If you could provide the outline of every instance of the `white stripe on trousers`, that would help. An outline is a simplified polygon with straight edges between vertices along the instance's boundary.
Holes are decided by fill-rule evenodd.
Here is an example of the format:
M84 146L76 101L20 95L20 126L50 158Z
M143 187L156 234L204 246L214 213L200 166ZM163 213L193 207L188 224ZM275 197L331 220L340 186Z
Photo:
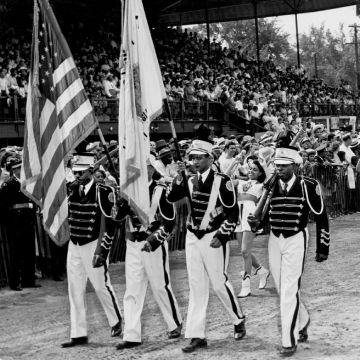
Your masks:
M282 329L282 346L289 347L296 345L299 331L305 326L309 318L309 314L300 299L300 292L301 280L308 244L308 230L306 229L290 237L285 238L281 235L277 238L271 231L269 239L269 246L268 246L270 270L273 277L277 291L280 296L280 309Z
M67 264L68 289L70 305L71 328L70 337L73 338L87 336L86 305L85 294L87 279L89 279L94 288L97 295L103 307L109 323L111 327L118 323L121 319L121 315L115 293L112 287L107 269L107 265L97 268L93 268L92 261L97 244L96 240L82 246L76 245L70 241L68 251Z
M125 321L123 341L141 342L141 315L143 308L148 283L149 283L156 301L160 309L169 331L176 329L182 322L180 311L171 286L168 252L168 245L166 241L157 249L153 252L149 253L141 251L146 241L135 242L127 240L125 264L126 288L124 299L124 319Z
M186 259L190 291L186 327L185 338L206 338L206 313L209 296L209 280L210 280L216 294L219 298L232 319L234 325L240 324L243 315L239 306L232 287L227 276L227 269L229 257L229 244L227 243L224 247L216 248L210 247L210 243L216 232L205 234L203 238L199 239L189 230L186 237Z

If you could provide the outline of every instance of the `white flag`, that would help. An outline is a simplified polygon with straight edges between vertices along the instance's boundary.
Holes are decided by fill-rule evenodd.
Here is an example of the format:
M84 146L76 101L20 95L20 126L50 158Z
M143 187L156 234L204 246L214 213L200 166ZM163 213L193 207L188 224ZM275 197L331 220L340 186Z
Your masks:
M129 201L130 205L144 225L148 225L148 216L150 209L150 199L146 163L150 155L149 132L151 121L161 114L163 102L166 96L158 62L141 0L125 0L123 16L123 32L120 56L120 68L121 78L119 108L119 152L120 194Z

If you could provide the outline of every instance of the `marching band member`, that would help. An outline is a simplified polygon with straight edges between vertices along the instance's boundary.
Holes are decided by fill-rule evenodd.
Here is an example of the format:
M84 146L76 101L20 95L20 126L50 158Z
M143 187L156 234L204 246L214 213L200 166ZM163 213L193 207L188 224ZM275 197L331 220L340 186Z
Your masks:
M35 274L36 254L35 247L36 243L35 238L36 210L35 204L20 190L21 186L19 179L22 160L17 156L9 156L6 160L6 170L10 172L7 177L0 187L0 208L1 220L4 225L9 247L9 259L10 263L8 275L10 289L16 291L20 291L24 288L36 288L42 286L35 282Z
M166 200L166 186L156 182L152 179L155 172L154 166L148 164L149 189L151 198L150 219L150 224L148 228L144 228L125 200L120 204L118 217L122 218L126 217L126 252L125 265L126 287L124 298L124 317L125 321L123 341L116 346L118 350L135 347L141 344L141 318L147 287L149 282L156 301L168 327L168 339L180 338L182 326L182 320L178 305L171 286L169 266L169 259L167 238L171 234L175 218L175 207Z
M227 270L229 255L229 247L228 243L237 223L239 212L234 188L232 182L228 176L215 172L211 169L212 159L211 155L212 143L201 140L194 140L190 149L189 154L192 158L197 173L189 178L188 183L190 190L193 213L192 218L187 227L186 246L186 259L189 281L190 292L185 337L191 339L190 344L183 348L183 352L192 352L199 348L207 346L206 335L206 313L209 296L209 282L211 281L213 288L233 321L234 327L234 337L237 341L245 336L245 318L237 301L231 284L228 279ZM178 162L178 175L175 179L171 190L168 195L168 200L174 202L187 196L181 174L185 169L185 163Z
M70 341L61 345L66 348L88 343L86 317L85 294L87 279L91 282L106 314L111 330L111 336L120 336L122 329L122 320L116 296L112 287L109 276L107 259L114 233L115 225L109 215L105 216L105 230L99 243L98 239L101 234L101 226L102 213L110 215L114 203L110 201L112 195L115 201L112 188L95 183L93 176L94 155L90 154L78 155L72 169L77 180L70 185L70 194L68 199L69 207L69 217L70 239L67 260L67 272L71 322Z
M308 244L309 234L307 227L308 217L310 210L314 213L317 226L316 261L320 262L328 259L330 236L328 219L319 183L315 179L294 175L295 164L302 161L296 147L281 145L283 146L276 149L274 161L279 178L275 183L271 197L269 210L270 234L268 247L270 270L274 280L276 288L280 296L280 307L282 330L282 349L279 355L286 357L293 355L296 351L298 342L305 342L308 338L307 330L310 323L310 318L308 312L300 299L300 286ZM260 221L251 214L248 219L250 223L256 224Z

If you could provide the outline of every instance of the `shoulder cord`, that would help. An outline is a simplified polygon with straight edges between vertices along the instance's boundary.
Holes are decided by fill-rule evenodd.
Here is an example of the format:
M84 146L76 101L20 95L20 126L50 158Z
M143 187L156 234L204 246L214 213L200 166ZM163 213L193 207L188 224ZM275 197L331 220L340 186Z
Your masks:
M230 206L225 205L221 196L221 192L219 187L219 197L221 202L224 207L228 208L232 208L235 204L237 200L237 197L235 193L235 187L233 183L231 178L228 180L231 181L233 192L234 201L232 205Z
M321 210L318 212L316 212L312 206L310 200L309 202L309 198L306 184L304 179L301 180L301 181L303 188L305 191L306 199L309 206L311 210L315 215L319 215L322 214L324 207L324 203L320 186L320 185L318 182L316 186L319 186L321 205Z
M169 218L165 216L161 210L160 202L159 200L159 204L158 208L161 216L166 220L170 221L174 220L176 215L176 211L173 204L169 203L171 204L173 208L173 212L174 214L172 218Z
M173 208L174 216L171 218L166 217L161 210L160 202L162 195L161 195L159 199L159 201L158 208L161 216L166 220L171 221L175 219L175 209L173 204L167 201L167 198L166 201L170 204L171 204ZM155 191L154 189L153 196ZM164 189L161 190L164 191Z
M112 218L112 214L110 212L110 215L107 215L103 209L101 201L100 192L100 188L97 184L96 191L96 200L98 200L99 206L104 216L108 218ZM115 189L111 187L111 189L113 196L114 201L116 201Z

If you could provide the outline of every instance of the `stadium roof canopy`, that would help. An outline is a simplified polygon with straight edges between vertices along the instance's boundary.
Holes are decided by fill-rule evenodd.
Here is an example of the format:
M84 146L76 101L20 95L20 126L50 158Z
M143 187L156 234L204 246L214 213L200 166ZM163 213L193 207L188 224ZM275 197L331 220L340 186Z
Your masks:
M158 0L143 0L147 12L154 19L161 23L168 25L184 25L202 23L207 22L207 13L206 9L208 9L208 22L218 22L231 21L244 19L255 18L257 13L257 17L267 17L319 11L336 8L355 5L357 0Z

